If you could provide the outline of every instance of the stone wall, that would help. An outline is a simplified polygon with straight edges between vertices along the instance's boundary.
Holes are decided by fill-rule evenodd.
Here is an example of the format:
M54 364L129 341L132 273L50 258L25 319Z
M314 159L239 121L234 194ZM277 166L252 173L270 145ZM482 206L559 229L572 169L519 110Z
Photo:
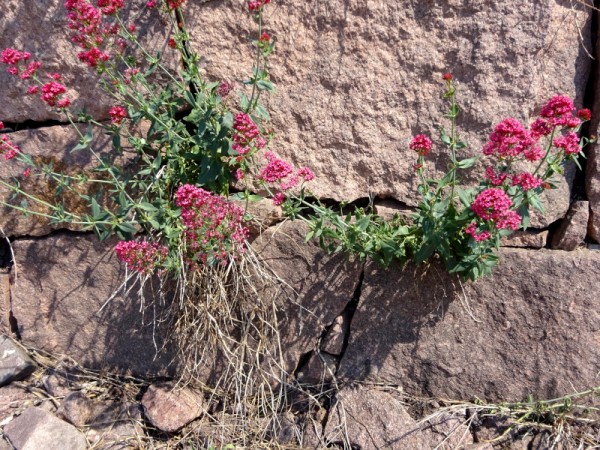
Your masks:
M528 122L547 98L558 92L574 97L577 105L593 108L589 135L600 135L600 90L595 79L597 70L590 55L600 55L592 36L592 11L581 3L562 0L506 2L443 0L399 2L352 0L281 2L274 0L267 15L268 31L278 38L271 71L278 90L268 101L276 134L274 147L281 156L315 171L314 189L320 198L351 201L374 195L380 210L415 207L416 184L407 147L411 135L424 132L435 136L442 119L441 74L450 70L458 81L462 112L458 124L470 147L468 155L477 153L494 123L508 115ZM383 269L325 255L312 243L304 243L302 227L297 222L271 225L253 244L269 265L299 293L296 304L287 306L282 297L286 369L302 382L314 382L334 374L344 383L391 384L415 395L464 399L519 400L529 396L548 398L597 385L600 368L600 250L600 170L597 145L589 147L585 174L568 170L564 184L545 199L547 214L534 218L534 233L520 235L501 250L502 262L492 276L477 283L458 284L436 266ZM173 376L177 365L167 357L154 359L156 331L147 327L135 295L115 298L102 310L103 303L120 284L124 273L112 254L112 242L100 244L90 234L61 228L1 207L0 226L13 243L16 261L11 274L12 313L22 342L52 353L65 353L91 368L116 370L142 376ZM62 0L10 0L0 23L0 48L12 46L34 53L50 71L60 71L76 96L75 107L85 108L99 120L106 120L110 101L98 94L94 76L77 62L65 33ZM252 54L246 38L252 27L242 0L189 2L184 13L195 47L203 50L203 64L209 79L240 79L250 70ZM26 95L8 74L0 73L0 120L11 125L7 132L25 151L70 167L86 167L85 154L68 152L77 139L60 117ZM168 30L156 15L146 17L140 38L153 48L164 48ZM357 427L349 436L365 448L380 448L386 438L365 437ZM389 398L379 393L363 401L374 421L386 422L386 415L371 405L373 398ZM19 175L23 169L1 161L0 176L4 181ZM434 167L442 172L449 158L433 151ZM353 391L344 391L349 399L364 398ZM333 442L331 427L320 430ZM27 180L40 193L45 185ZM10 195L0 187L0 199ZM107 149L100 138L98 150Z

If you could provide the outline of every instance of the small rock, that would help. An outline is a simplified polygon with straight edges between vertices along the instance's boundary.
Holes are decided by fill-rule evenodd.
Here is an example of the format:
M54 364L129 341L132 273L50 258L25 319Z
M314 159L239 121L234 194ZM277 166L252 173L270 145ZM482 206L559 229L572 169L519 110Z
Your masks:
M99 448L112 450L136 448L144 448L140 438L145 435L141 425L141 410L139 404L127 403L106 403L102 405L96 405L95 412L95 417L88 423L89 428L86 434L88 441Z
M340 314L335 320L325 336L321 348L322 350L333 355L341 355L343 350L344 339L348 325L348 321L344 314Z
M141 399L145 414L149 421L157 428L163 431L170 432L175 432L193 420L201 416L205 411L204 400L203 396L188 388L177 388L171 383L152 384Z
M501 245L505 247L541 248L545 248L548 235L547 229L542 231L517 231L510 235L501 239Z
M576 201L571 206L566 216L561 222L559 229L555 233L552 239L551 246L555 249L570 251L574 250L582 243L586 236L589 218L589 201Z
M59 419L47 412L39 408L29 408L21 415L9 423L4 428L4 433L16 450L37 450L41 449L52 450L85 450L87 447L86 440L83 434L70 424Z
M68 381L63 377L53 374L42 377L42 382L43 386L47 393L56 398L60 398L65 397L71 392Z
M33 405L33 402L40 399L39 398L25 389L14 385L10 385L0 388L0 423L8 423L12 418L11 416L18 414L22 411Z
M339 359L334 356L324 353L318 353L312 355L308 362L297 375L298 380L300 383L314 385L320 385L324 383L328 383L332 381L337 370L337 366Z
M14 343L11 339L4 335L0 335L0 387L16 380L21 380L27 377L35 370L36 366L35 362L27 355L25 351Z
M61 405L57 411L57 415L61 418L78 427L82 427L88 423L92 417L93 411L93 402L80 391L72 392L66 396Z

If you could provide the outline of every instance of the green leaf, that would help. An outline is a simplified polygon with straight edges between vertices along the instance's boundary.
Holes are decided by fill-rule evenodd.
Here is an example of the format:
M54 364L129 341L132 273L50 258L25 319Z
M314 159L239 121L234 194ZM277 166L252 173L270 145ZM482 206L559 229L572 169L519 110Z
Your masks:
M451 138L447 134L443 128L441 128L440 131L440 137L443 143L447 145L450 145L451 143Z
M465 207L470 207L472 203L472 196L471 192L458 187L456 187L455 190L456 191L461 202Z
M472 158L464 159L460 161L457 161L456 166L462 169L464 169L469 168L473 166L477 160L476 156Z
M268 80L258 80L256 84L257 88L261 90L272 92L276 89L275 88L272 82Z
M184 90L184 96L186 100L189 104L191 106L194 108L196 107L196 103L195 99L193 95L190 91L186 90L185 92Z
M159 209L155 207L155 206L148 202L141 202L136 206L144 211L155 212L159 211Z

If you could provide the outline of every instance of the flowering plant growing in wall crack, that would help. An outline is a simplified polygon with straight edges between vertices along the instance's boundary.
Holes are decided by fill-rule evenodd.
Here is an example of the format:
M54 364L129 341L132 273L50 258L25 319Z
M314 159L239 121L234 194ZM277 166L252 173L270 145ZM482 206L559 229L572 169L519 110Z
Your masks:
M271 133L265 130L270 115L261 103L261 95L276 89L269 78L269 58L274 50L275 38L265 29L263 13L270 0L248 1L246 7L257 23L251 41L256 57L251 74L246 80L208 80L199 68L200 57L192 48L181 9L185 0L148 1L140 3L146 14L157 8L170 21L172 32L166 37L165 54L148 52L136 36L137 25L122 18L125 0L66 0L65 5L69 32L81 63L97 73L101 87L113 100L104 123L73 109L70 84L60 73L45 73L43 64L24 49L4 48L0 57L10 74L24 82L24 91L62 113L81 137L72 151L89 151L97 164L80 175L66 174L23 153L6 133L1 136L0 153L6 161L16 158L28 166L24 176L45 178L56 187L55 203L22 190L20 183L0 182L16 195L10 206L26 213L42 215L57 224L64 223L95 231L102 240L115 233L123 240L115 250L131 271L147 276L157 271L178 275L182 271L215 264L228 265L246 252L247 212L234 199L248 203L261 198L257 193L267 193L288 217L305 221L311 226L307 238L316 238L325 250L346 252L387 266L394 262L424 262L439 256L450 272L472 281L490 272L497 263L500 238L528 225L530 207L542 210L538 196L543 190L552 188L566 161L576 162L586 141L578 138L579 126L591 117L588 110L575 111L572 100L560 94L550 99L541 109L539 117L528 126L511 117L503 120L494 128L479 157L461 158L466 145L460 138L455 125L459 110L456 100L456 87L451 74L443 75L450 127L441 130L439 142L446 148L450 160L447 172L439 178L430 177L428 155L440 147L424 134L416 135L407 146L416 156L414 167L420 198L415 214L408 220L397 217L387 222L372 211L358 208L348 214L325 206L308 190L315 175L309 167L296 168L271 149ZM480 158L486 169L478 187L464 187L461 182L461 172L472 168ZM98 153L91 145L98 130L112 136L113 153ZM79 196L87 208L74 212L64 203L65 193ZM133 150L121 165L115 164L115 155L124 157L126 148ZM93 185L95 189L81 191L80 185ZM179 60L175 67L167 61L176 56ZM230 192L233 185L242 192ZM231 99L237 91L239 101Z
M421 264L436 256L442 259L448 271L465 279L475 280L490 273L499 260L497 253L501 239L517 230L528 226L530 206L543 212L539 196L544 190L555 187L555 175L562 175L564 165L571 161L579 166L578 158L583 155L581 150L590 141L577 135L582 123L590 119L590 111L586 109L576 110L571 99L563 95L555 95L541 108L540 115L527 127L514 118L506 118L496 125L482 151L482 160L486 165L484 176L477 187L466 188L461 185L460 173L473 167L480 157L460 158L459 153L468 146L460 138L456 129L456 119L460 111L456 101L456 87L451 74L443 74L446 87L443 97L449 104L447 117L450 121L450 130L440 129L440 140L451 158L447 172L436 180L428 176L427 157L434 148L431 138L422 134L414 136L408 146L416 155L415 172L419 180L418 190L420 197L416 213L407 221L397 217L391 222L385 222L374 213L360 209L344 218L329 209L313 208L317 213L312 219L310 236L317 236L324 247L331 251L346 251L364 258L370 258L385 266L395 261L403 264L410 260Z

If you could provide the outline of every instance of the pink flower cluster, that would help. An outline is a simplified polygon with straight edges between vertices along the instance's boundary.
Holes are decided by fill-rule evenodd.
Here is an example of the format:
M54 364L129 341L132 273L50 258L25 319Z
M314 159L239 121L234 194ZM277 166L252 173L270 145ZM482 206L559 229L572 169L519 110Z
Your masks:
M432 146L432 142L425 134L420 134L413 137L409 145L410 149L415 151L422 156L426 156L431 150Z
M575 132L571 131L564 135L556 137L553 142L554 146L563 150L565 155L575 154L579 153L581 149L579 145L579 138Z
M2 134L0 138L0 155L2 155L5 160L11 160L17 155L19 151L19 147L10 140L6 134ZM0 120L0 130L4 129L4 124Z
M249 0L248 5L249 10L253 12L257 12L260 11L263 6L270 3L272 1L270 0Z
M508 229L515 230L519 228L521 223L521 217L514 211L510 210L512 203L511 199L503 189L497 188L489 188L480 192L473 202L471 208L476 215L482 220L495 222L496 229Z
M501 159L523 156L528 161L540 161L544 156L544 152L537 144L538 140L544 136L548 136L558 127L564 127L568 129L573 129L579 126L582 122L591 118L591 112L587 109L580 109L574 116L575 111L573 102L570 98L563 95L555 95L541 108L540 117L533 121L528 131L517 119L508 118L499 123L491 134L489 140L482 149L485 155L493 155ZM566 155L580 153L579 142L574 131L568 131L566 135L555 138L554 145L559 148L563 148Z
M498 124L490 135L489 140L484 147L482 152L486 155L494 155L501 159L511 157L516 157L527 152L528 154L532 152L531 148L536 144L536 139L533 138L529 132L518 120L511 118L506 118ZM540 152L534 152L536 155Z
M257 125L253 121L248 114L241 112L234 117L234 122L233 127L234 131L232 148L241 156L245 155L251 152L254 148L258 149L263 148L266 144L265 139L260 135L260 131Z
M230 92L234 89L235 85L232 83L226 80L222 80L219 85L217 89L217 93L220 97L224 98L229 95Z
M168 254L167 247L155 243L151 243L144 240L142 241L122 241L117 244L115 250L117 257L127 265L128 269L143 274L148 275L154 272L156 268L160 267L165 260Z
M110 16L115 15L118 11L124 7L124 0L98 0L96 8L88 0L66 0L65 7L67 9L68 27L74 31L71 40L84 50L78 54L78 59L90 67L96 67L100 64L109 60L110 56L104 49L104 45L106 40L109 36L116 35L119 29L118 24L105 23L103 16Z
M486 230L479 232L477 230L477 222L473 222L467 226L464 230L466 234L471 235L476 242L481 242L487 240L491 238L491 233L487 230Z
M242 225L244 211L239 207L228 201L223 197L192 185L187 184L180 187L175 194L176 205L181 208L181 218L185 229L184 236L187 252L186 257L190 265L218 262L225 265L231 257L236 258L238 254L243 253L245 249L245 241L248 236L248 229Z
M288 191L296 187L301 183L307 182L313 180L315 176L311 169L307 167L303 167L295 170L293 165L279 158L272 151L267 151L264 155L268 163L259 172L257 178L267 183L272 184L279 183L278 188L281 191L273 197L273 203L277 206L281 205L285 200L285 196L284 192Z
M121 106L113 106L109 111L109 115L113 124L119 125L126 117L127 119L127 112L125 108Z

